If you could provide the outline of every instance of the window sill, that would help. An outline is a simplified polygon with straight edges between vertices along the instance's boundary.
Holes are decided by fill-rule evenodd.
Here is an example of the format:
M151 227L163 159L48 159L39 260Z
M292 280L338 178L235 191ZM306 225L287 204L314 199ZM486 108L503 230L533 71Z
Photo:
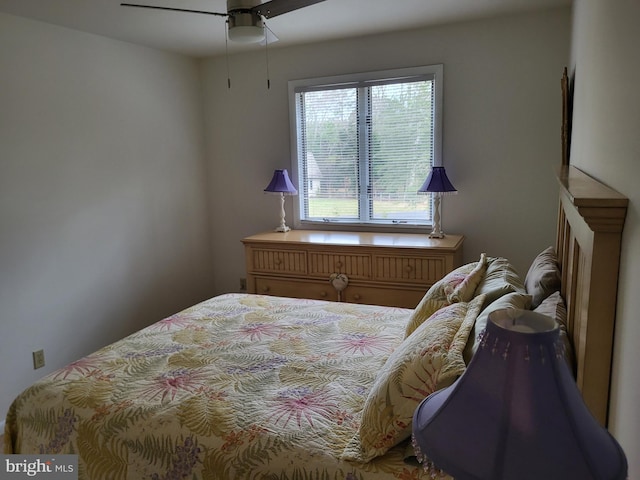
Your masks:
M352 231L375 232L400 232L402 231L416 233L428 233L432 231L432 226L427 224L422 224L400 223L395 224L346 222L331 221L327 222L301 221L295 221L293 225L295 229L314 230Z

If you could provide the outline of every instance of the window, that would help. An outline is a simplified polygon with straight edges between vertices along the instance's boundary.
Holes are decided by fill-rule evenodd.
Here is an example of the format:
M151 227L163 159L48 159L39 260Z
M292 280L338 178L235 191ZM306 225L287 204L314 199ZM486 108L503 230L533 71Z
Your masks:
M433 165L440 164L442 93L442 65L290 82L293 163L292 170L299 191L296 220L301 222L430 225L432 213L431 196L417 193Z

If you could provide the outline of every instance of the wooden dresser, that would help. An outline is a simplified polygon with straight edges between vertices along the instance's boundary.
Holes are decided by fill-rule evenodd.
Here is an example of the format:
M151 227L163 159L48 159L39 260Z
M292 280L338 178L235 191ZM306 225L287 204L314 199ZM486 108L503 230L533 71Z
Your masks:
M429 239L427 234L382 233L292 230L286 233L271 232L254 235L243 239L246 257L248 292L279 296L317 299L414 308L430 286L462 263L463 235L448 235L442 239Z

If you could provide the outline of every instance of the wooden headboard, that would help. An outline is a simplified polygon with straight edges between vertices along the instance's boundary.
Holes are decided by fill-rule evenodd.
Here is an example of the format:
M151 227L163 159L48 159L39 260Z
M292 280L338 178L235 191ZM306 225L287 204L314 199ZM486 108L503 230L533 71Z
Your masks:
M562 295L567 303L568 321L568 330L574 344L577 368L577 383L587 405L595 417L606 427L607 423L617 296L617 289L622 231L626 214L628 199L574 167L564 166L558 169L558 180L560 184L560 200L556 248L562 272Z

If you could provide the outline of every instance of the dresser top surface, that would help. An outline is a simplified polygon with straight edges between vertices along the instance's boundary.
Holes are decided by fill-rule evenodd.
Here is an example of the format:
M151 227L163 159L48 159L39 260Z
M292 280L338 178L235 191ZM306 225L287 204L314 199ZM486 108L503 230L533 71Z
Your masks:
M447 235L441 239L435 239L429 238L428 234L402 233L358 232L308 230L292 230L286 233L278 232L266 232L250 236L243 239L243 243L269 243L327 245L354 246L389 247L404 248L421 248L451 250L457 249L462 243L465 238L461 235Z

